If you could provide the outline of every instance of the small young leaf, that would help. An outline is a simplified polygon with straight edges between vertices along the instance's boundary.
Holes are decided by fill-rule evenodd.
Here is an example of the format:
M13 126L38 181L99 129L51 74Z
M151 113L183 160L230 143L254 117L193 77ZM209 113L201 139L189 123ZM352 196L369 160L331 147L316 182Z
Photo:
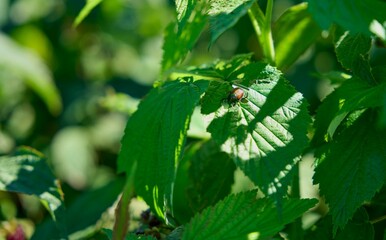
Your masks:
M382 84L377 86L371 86L366 82L354 77L345 82L325 99L319 108L317 112L315 123L315 133L312 141L314 145L319 145L330 140L342 121L350 112L371 107L377 107L383 105L382 101L378 101L383 97L386 90L386 84Z
M307 210L315 205L317 201L314 199L289 199L283 200L283 211L280 217L274 203L268 199L256 199L256 191L244 192L235 195L231 195L218 203L214 207L210 207L206 209L201 213L195 216L189 224L185 228L182 239L185 240L205 240L209 239L213 240L232 239L248 239L247 237L257 236L262 239L273 235L280 231L287 223L292 221L300 216Z
M56 231L59 237L67 237L67 232L65 220L65 212L63 200L63 194L60 186L57 180L49 168L43 155L36 150L24 147L19 149L13 156L6 156L0 157L0 190L16 192L33 195L37 196L50 213L52 217L56 222L57 230L53 224L53 230Z
M361 0L330 0L326 1L312 0L308 0L309 4L309 10L321 27L326 30L329 28L332 23L336 23L341 26L346 30L348 30L353 33L362 33L367 35L371 35L370 26L373 21L377 21L381 23L386 21L386 2L375 0L369 0L365 1Z
M363 34L352 34L347 31L343 32L340 28L336 28L334 36L335 49L338 61L342 64L343 67L347 69L352 71L354 75L371 84L375 83L375 81L371 71L369 60L369 53L371 45L371 38Z
M307 110L307 104L304 98L289 85L283 77L275 81L276 76L270 81L263 81L252 85L247 93L247 103L241 103L228 109L220 108L215 119L211 123L207 129L211 133L214 140L221 144L224 151L234 156L236 163L250 179L260 186L265 194L275 194L278 201L286 192L288 185L291 179L292 168L296 163L303 150L308 145L308 140L306 135L308 126L310 122L310 117Z
M248 10L251 6L254 0L238 0L234 1L220 0L212 0L209 13L209 21L210 25L211 37L210 46L218 39L218 37L222 34L228 29L235 25L240 18L246 14Z
M350 126L340 133L340 135L326 147L323 155L318 157L321 163L316 169L314 177L314 183L320 185L320 190L329 205L334 224L334 233L338 228L342 228L353 215L358 207L366 200L370 200L381 187L386 179L386 164L385 160L386 152L386 132L376 129L374 125L374 120L375 114L370 111L366 111Z
M78 26L90 13L98 4L99 4L104 0L87 0L86 5L83 7L81 11L76 18L74 22L74 27Z
M307 9L307 4L303 3L302 4L296 5L286 10L279 18L276 22L273 29L273 36L275 45L276 59L276 66L281 70L289 68L299 57L303 53L311 46L320 35L321 31L319 27L313 19Z
M351 88L352 92L346 92L347 96L342 96L339 100L339 110L334 117L331 122L326 132L332 137L335 131L341 122L345 117L349 113L353 111L373 107L377 107L383 105L382 101L378 101L385 95L386 89L386 84L379 85L375 87L371 87L365 84L361 84L361 81L357 81L356 84L352 84ZM346 83L353 83L352 81Z
M122 141L122 146L118 161L118 171L124 171L129 174L136 161L137 163L136 179L135 183L137 193L143 197L154 213L163 218L165 217L164 212L166 209L165 202L170 205L171 189L176 169L186 137L186 133L193 111L199 100L200 96L207 87L207 81L180 81L168 82L163 85L153 89L140 104L137 110L128 121Z

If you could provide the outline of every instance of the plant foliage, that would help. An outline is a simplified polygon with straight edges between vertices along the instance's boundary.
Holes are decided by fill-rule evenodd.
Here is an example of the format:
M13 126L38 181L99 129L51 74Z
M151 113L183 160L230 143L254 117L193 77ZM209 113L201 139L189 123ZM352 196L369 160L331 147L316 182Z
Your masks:
M386 211L384 207L386 172L386 65L378 56L384 56L379 48L386 45L386 2L377 0L362 1L334 0L322 1L310 0L290 7L273 21L274 1L268 0L265 5L253 0L174 0L175 19L164 28L163 52L157 81L129 117L123 135L117 162L117 172L126 176L86 192L65 209L60 185L46 163L43 154L29 148L22 148L14 154L0 157L0 189L37 196L53 217L37 226L32 239L77 239L77 232L86 229L96 223L122 192L115 210L115 220L113 230L96 226L88 239L167 239L171 240L230 239L281 239L284 235L291 239L374 239L385 234L384 228L374 225L386 219ZM0 64L25 81L42 99L52 114L58 113L62 107L60 97L44 64L32 54L17 45L0 33ZM333 49L332 57L340 69L327 73L317 68L312 68L332 90L311 108L301 87L317 80L309 78L310 72L300 70L305 60L307 64L320 58L309 58L317 44ZM194 56L196 46L205 43L209 51L214 48L224 33L230 30L240 34L237 28L240 21L251 23L242 30L251 33L244 45L253 41L255 53L236 53L228 59L217 59L204 62ZM313 153L313 184L319 187L318 199L301 198L301 175L299 163L306 153ZM140 226L133 231L135 218L130 215L129 205L134 197L142 199L150 209L139 217ZM77 27L93 9L101 4L102 0L89 0L73 23ZM303 227L301 218L316 205L318 220ZM251 186L239 189L235 187L243 181L249 181ZM105 3L103 11L113 11L113 3ZM189 128L198 128L201 134L188 135ZM304 77L293 80L300 73Z

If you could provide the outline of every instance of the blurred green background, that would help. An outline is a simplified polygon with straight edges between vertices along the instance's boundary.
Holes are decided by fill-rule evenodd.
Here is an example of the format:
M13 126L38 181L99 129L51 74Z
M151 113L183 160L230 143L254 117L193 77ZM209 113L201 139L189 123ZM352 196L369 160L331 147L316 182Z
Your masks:
M73 27L74 20L84 5L86 1L72 0L0 0L0 155L10 154L17 146L25 145L33 147L46 154L50 165L56 175L61 181L67 206L86 191L104 186L116 178L116 159L127 118L136 108L137 103L149 90L158 77L162 52L162 33L167 24L174 19L174 0L104 0L77 28ZM293 83L308 99L311 105L310 110L314 111L320 101L332 88L330 82L311 77L312 73L326 73L338 68L329 39L321 38L315 46L308 50L286 74ZM212 47L208 50L209 31L204 33L197 45L184 64L201 64L219 58L228 58L238 53L255 52L257 60L260 56L258 44L248 17L243 17L235 27L223 34ZM43 221L47 213L36 198L24 195L0 192L0 219L4 224L14 219L24 219L32 232L35 225ZM275 1L275 16L278 17L285 9L300 1Z

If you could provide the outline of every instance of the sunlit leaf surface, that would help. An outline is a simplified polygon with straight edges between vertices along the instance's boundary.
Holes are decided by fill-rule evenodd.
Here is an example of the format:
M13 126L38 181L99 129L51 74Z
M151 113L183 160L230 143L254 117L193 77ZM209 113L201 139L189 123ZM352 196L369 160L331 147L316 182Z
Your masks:
M192 220L186 227L182 239L185 240L205 240L209 239L213 240L232 239L262 239L273 235L281 230L285 224L292 221L300 216L307 210L315 205L317 201L314 199L288 199L283 202L284 210L280 217L274 203L268 199L256 199L256 191L244 192L235 195L231 195L218 203L214 206L206 209L201 213L195 216Z
M182 148L184 144L191 116L195 107L199 100L200 96L207 86L207 81L189 81L192 79L185 81L185 80L169 82L152 90L140 104L138 109L128 121L122 141L122 146L118 161L118 165L119 171L129 173L136 161L138 164L135 181L137 193L145 199L155 213L161 217L165 217L164 213L171 204L171 190L174 179L177 164L180 158Z

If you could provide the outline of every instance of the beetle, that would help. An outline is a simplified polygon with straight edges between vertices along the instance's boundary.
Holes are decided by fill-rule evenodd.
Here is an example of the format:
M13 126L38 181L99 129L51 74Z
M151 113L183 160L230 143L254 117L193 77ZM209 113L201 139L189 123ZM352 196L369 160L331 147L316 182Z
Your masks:
M228 104L232 106L237 105L235 104L241 101L247 97L247 93L241 88L239 87L235 87L237 88L233 88L232 91L230 91L227 98L226 99Z

